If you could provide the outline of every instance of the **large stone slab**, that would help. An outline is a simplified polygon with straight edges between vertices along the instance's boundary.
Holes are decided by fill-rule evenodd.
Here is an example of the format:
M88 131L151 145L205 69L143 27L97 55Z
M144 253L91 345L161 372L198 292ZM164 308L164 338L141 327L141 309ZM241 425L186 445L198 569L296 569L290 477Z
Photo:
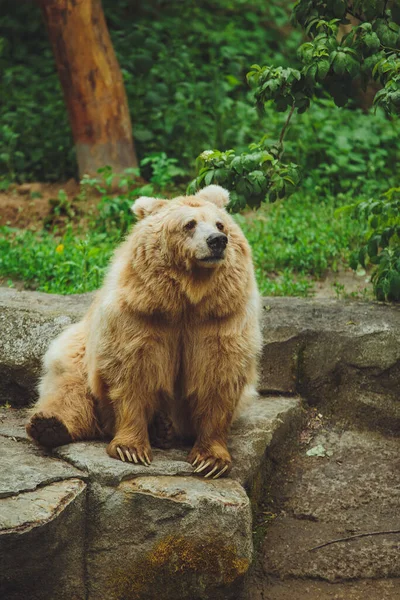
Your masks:
M368 579L337 583L332 583L316 580L303 580L295 579L283 581L274 579L267 581L248 591L240 600L398 600L400 596L400 579L388 579L375 580Z
M92 298L92 294L85 294L77 296L61 296L32 292L19 292L5 288L0 288L0 404L8 402L17 405L26 405L36 398L35 389L40 372L41 358L51 342L65 327L79 319L89 305Z
M55 479L82 476L89 482L86 518L86 579L89 598L99 600L152 599L159 596L166 600L182 599L235 598L252 559L252 513L262 493L266 476L270 468L269 454L289 441L304 418L299 398L274 397L260 398L247 409L233 427L229 441L234 463L230 478L211 481L193 475L193 469L186 461L188 447L155 452L153 464L149 468L113 460L106 454L104 442L81 442L60 447L47 454L27 441L24 427L28 414L26 409L3 408L0 412L0 446L6 449L7 476L2 479L5 493L18 497L16 493L32 489L36 491ZM27 505L19 501L17 512L24 516ZM49 498L41 498L45 514L52 510L47 504ZM16 476L13 482L14 463Z
M40 486L69 478L84 477L84 474L72 466L64 462L53 457L46 456L32 444L28 442L15 440L0 436L0 455L1 459L0 480L0 498L17 494L21 492L33 490Z
M400 446L398 438L388 438L376 433L333 430L320 433L312 442L312 446L326 456L309 456L305 453L294 462L281 494L285 501L284 508L268 529L263 549L263 568L265 573L283 579L296 577L300 578L323 579L330 582L351 580L361 578L373 579L377 578L400 577L400 554L398 550L400 541L399 525L400 503ZM348 540L337 541L320 548L316 546L360 534L378 533Z
M251 511L249 498L238 483L230 480L208 481L197 478L161 477L141 477L123 482L116 488L93 484L90 491L89 512L88 549L87 562L90 600L151 600L155 598L190 600L194 598L233 598L252 560Z
M233 425L228 444L233 460L233 467L229 477L236 480L249 490L264 462L266 449L278 444L292 435L291 429L297 429L303 417L300 398L296 397L269 396L261 397L247 408ZM101 441L72 443L55 449L51 454L73 465L92 480L105 485L118 485L121 481L134 477L145 476L192 475L193 469L186 459L191 448L175 448L168 450L153 450L154 459L150 467L117 461L109 457L106 452L106 443ZM29 418L27 409L0 408L0 435L26 440L25 424ZM37 454L41 455L40 450L34 450Z
M84 546L85 534L85 500L86 484L80 479L63 480L26 492L0 499L0 599L9 600L86 600Z
M264 300L262 320L264 340L260 386L263 391L297 392L313 404L322 406L351 426L355 422L386 431L400 431L400 402L398 392L400 381L400 307L381 303L347 302L335 300L308 300L293 298L268 298Z

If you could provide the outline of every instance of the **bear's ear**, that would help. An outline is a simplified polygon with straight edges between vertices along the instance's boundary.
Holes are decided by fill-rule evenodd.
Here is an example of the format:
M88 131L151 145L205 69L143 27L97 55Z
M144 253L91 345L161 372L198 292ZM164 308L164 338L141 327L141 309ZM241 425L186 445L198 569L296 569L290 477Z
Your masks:
M218 185L209 185L196 193L196 197L197 196L205 200L213 203L220 208L224 208L229 202L229 192L224 188Z
M139 220L144 218L160 210L167 204L167 200L148 197L143 196L138 198L134 203L131 208L132 211L136 216Z

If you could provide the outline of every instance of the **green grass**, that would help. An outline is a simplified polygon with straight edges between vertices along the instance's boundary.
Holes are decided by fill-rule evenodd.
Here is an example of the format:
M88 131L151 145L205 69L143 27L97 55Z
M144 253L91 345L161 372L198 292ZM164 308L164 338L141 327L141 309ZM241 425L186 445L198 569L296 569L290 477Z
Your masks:
M265 295L307 296L312 294L313 282L322 277L328 269L336 270L339 264L346 263L351 249L361 237L363 228L359 222L352 220L347 216L336 218L334 212L339 203L331 198L322 201L310 196L303 196L298 193L288 199L261 209L256 213L235 216L252 246L257 278L260 290ZM103 230L98 217L91 228L79 237L70 224L63 235L46 231L37 232L0 227L0 277L23 281L27 288L51 293L68 294L86 292L99 287L113 251L121 241L120 228L107 222L107 231ZM350 199L343 198L342 203L349 203Z
M341 202L332 198L322 201L307 195L296 193L288 199L266 207L246 218L240 214L236 217L252 247L258 283L262 294L269 295L306 296L312 293L313 281L321 278L328 269L336 271L339 265L347 264L351 250L362 237L365 226L348 217L336 218L334 212L341 203L350 203L350 199L342 196Z

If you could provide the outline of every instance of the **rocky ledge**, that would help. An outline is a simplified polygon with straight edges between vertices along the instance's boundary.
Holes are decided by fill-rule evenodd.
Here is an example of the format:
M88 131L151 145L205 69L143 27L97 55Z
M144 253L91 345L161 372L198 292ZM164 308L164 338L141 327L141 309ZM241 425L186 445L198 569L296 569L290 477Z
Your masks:
M252 515L264 486L264 479L281 449L301 422L303 414L299 399L271 396L256 401L235 424L228 444L235 462L229 478L210 482L193 475L193 469L185 460L188 449L156 450L151 467L119 462L108 457L103 442L77 443L57 448L51 453L41 450L28 440L24 428L27 417L26 409L4 408L0 410L0 454L2 458L0 481L0 597L9 600L72 600L129 600L215 598L235 598L252 561Z

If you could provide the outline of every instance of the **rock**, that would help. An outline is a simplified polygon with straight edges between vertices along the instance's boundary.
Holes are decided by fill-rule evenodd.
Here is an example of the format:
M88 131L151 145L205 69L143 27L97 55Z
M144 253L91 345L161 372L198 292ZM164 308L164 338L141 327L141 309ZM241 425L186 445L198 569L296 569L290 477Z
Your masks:
M251 590L250 595L244 595L242 600L375 600L379 599L386 600L397 600L400 596L400 579L367 580L338 583L329 583L321 581L299 580L282 581L273 579L269 581L269 584Z
M252 559L251 520L250 502L242 487L232 480L208 481L197 478L161 477L142 477L122 482L116 489L93 484L91 488L89 506L88 549L87 562L90 600L151 600L155 598L189 600L196 598L234 598Z
M70 479L65 481L60 481L26 492L0 499L0 597L9 600L75 600L86 600L84 561L85 515L85 483L79 479Z
M233 460L233 467L229 477L236 480L249 491L265 461L265 451L281 445L294 436L292 430L297 430L303 418L300 399L296 397L269 396L260 398L249 406L233 425L228 444ZM80 473L85 473L89 479L105 485L116 486L125 479L140 476L192 475L193 469L186 459L191 448L175 448L168 450L153 449L154 459L150 467L117 461L106 454L106 441L87 441L73 443L55 448L52 454L76 467ZM28 439L24 426L29 417L29 412L25 409L2 408L0 412L0 434L24 440ZM41 452L33 446L34 451Z
M249 407L238 419L233 425L228 444L233 460L233 465L230 475L231 479L236 479L250 494L253 501L258 501L255 495L256 489L259 484L257 480L260 474L264 473L262 465L267 459L265 453L273 454L274 448L278 446L282 455L285 443L292 441L304 417L299 397L286 397L274 395L260 398ZM261 485L261 490L265 486Z
M263 484L271 469L272 457L293 437L293 430L302 422L303 414L298 398L270 397L256 400L234 425L229 441L234 461L231 478L208 481L193 475L193 468L186 461L188 449L155 450L153 464L148 468L114 460L105 453L105 442L82 442L59 447L47 455L27 440L24 427L29 410L4 408L0 412L0 452L4 468L0 477L0 493L9 496L0 500L0 512L3 500L17 499L14 523L8 515L8 528L17 527L35 497L26 496L49 488L59 479L66 485L70 481L86 479L88 486L87 510L81 509L87 532L85 540L85 577L87 598L95 600L149 600L159 596L164 600L223 599L236 598L252 559L252 514L263 491ZM8 549L13 558L7 566L11 573L7 580L15 581L15 565L20 562L21 549ZM44 520L56 504L49 496L39 496ZM67 560L58 577L72 577ZM29 588L26 597L47 600L48 596L33 596ZM14 595L12 600L22 600L23 596ZM50 585L54 591L56 574ZM22 502L24 496L33 500Z
M260 387L262 391L297 392L314 405L321 406L347 424L357 423L375 429L400 431L400 403L397 390L400 384L400 307L381 303L347 302L335 300L306 300L294 298L269 298L264 300L264 307L262 319L264 339Z
M26 183L19 185L16 189L16 190L19 195L31 197L31 195L35 193L37 194L41 194L42 189L42 185L39 183Z
M193 470L190 464L186 462L187 451L174 449L168 450L153 449L153 461L150 467L122 462L109 457L106 452L106 442L80 442L66 445L54 450L54 454L85 471L91 480L107 485L115 486L125 479L139 476L178 475L191 475Z
M0 288L0 405L8 402L16 406L26 405L32 402L36 397L36 387L41 368L41 359L53 339L68 325L78 320L90 303L93 295L89 294L81 295L77 298L73 296L66 297L32 292L19 292L5 288Z
M18 194L22 195L26 195L30 194L32 185L28 183L25 183L18 186L17 189Z
M364 578L400 577L400 555L398 551L400 534L390 533L363 537L331 544L315 550L310 549L327 542L363 533L395 531L399 529L400 497L400 463L398 438L386 438L377 433L342 431L321 432L313 442L313 446L319 444L328 450L329 456L325 458L313 457L302 454L291 476L292 483L288 483L281 492L286 501L282 512L269 527L264 545L263 569L265 573L283 579L296 577L301 578L322 579L332 582Z
M30 440L25 430L25 426L29 418L29 411L23 408L21 409L14 408L10 406L4 407L0 407L0 436L3 435L12 438Z
M0 498L18 494L22 492L35 490L38 486L42 486L57 481L84 476L81 472L74 467L52 457L45 456L43 452L30 443L23 441L18 441L0 436L1 475L0 476Z

